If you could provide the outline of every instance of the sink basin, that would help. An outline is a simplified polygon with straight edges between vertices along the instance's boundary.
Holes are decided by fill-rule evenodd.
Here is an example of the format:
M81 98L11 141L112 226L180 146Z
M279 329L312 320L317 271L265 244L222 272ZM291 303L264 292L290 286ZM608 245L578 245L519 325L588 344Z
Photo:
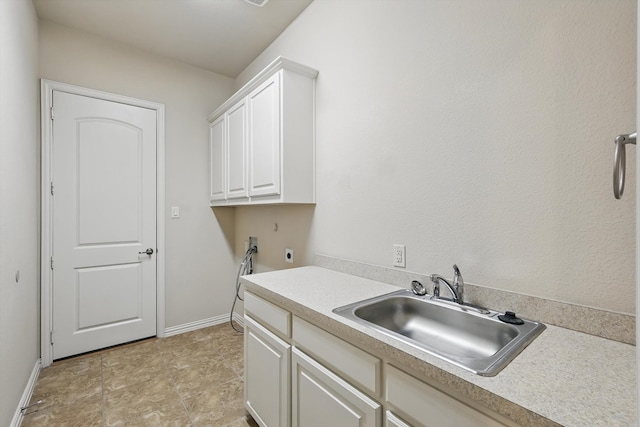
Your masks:
M523 325L505 323L497 318L503 313L459 304L443 299L434 299L430 296L417 296L408 290L402 290L334 309L333 312L364 325L470 371L482 376L494 376L501 370L544 330L545 326L541 323L523 319Z

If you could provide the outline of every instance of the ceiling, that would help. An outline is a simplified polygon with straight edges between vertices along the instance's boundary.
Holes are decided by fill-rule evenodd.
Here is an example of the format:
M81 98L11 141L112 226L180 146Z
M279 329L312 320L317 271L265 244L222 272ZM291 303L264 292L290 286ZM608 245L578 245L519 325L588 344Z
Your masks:
M260 54L313 0L270 0L260 8L243 0L33 0L39 18L51 21L120 42L234 78Z

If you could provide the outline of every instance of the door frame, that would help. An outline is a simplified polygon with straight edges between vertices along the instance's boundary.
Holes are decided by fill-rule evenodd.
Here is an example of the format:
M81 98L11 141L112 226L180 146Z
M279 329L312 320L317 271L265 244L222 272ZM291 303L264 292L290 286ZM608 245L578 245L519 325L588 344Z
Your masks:
M156 234L157 238L156 267L156 336L164 337L165 323L165 219L164 213L165 197L165 127L164 104L129 97L49 80L41 79L41 218L40 230L41 234L40 265L41 273L40 277L41 327L40 334L42 367L49 366L53 361L51 338L53 308L52 291L52 271L51 267L53 223L50 187L52 179L51 170L52 155L51 146L53 132L51 116L54 90L63 92L155 110L157 119L156 186Z

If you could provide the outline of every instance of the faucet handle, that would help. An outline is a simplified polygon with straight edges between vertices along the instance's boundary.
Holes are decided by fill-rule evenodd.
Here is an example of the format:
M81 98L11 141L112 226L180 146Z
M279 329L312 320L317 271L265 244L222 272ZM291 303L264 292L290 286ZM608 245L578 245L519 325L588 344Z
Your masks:
M453 266L454 272L453 285L456 287L460 286L464 286L464 281L460 271L457 265L455 263Z
M457 297L459 305L464 303L464 280L458 267L455 263L453 266L454 271L453 286Z
M460 276L461 278L461 273L457 265L455 263L453 266L454 274L454 276Z

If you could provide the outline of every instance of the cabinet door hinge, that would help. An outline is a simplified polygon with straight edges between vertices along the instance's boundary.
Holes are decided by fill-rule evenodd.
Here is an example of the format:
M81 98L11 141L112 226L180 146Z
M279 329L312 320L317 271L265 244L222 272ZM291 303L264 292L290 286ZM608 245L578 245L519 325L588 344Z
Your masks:
M53 107L51 107L50 112L51 121L52 120L54 120L55 116L55 111Z
M51 270L55 269L54 268L54 258L52 255L50 261Z
M54 186L53 182L50 182L50 191L51 195L54 195Z

